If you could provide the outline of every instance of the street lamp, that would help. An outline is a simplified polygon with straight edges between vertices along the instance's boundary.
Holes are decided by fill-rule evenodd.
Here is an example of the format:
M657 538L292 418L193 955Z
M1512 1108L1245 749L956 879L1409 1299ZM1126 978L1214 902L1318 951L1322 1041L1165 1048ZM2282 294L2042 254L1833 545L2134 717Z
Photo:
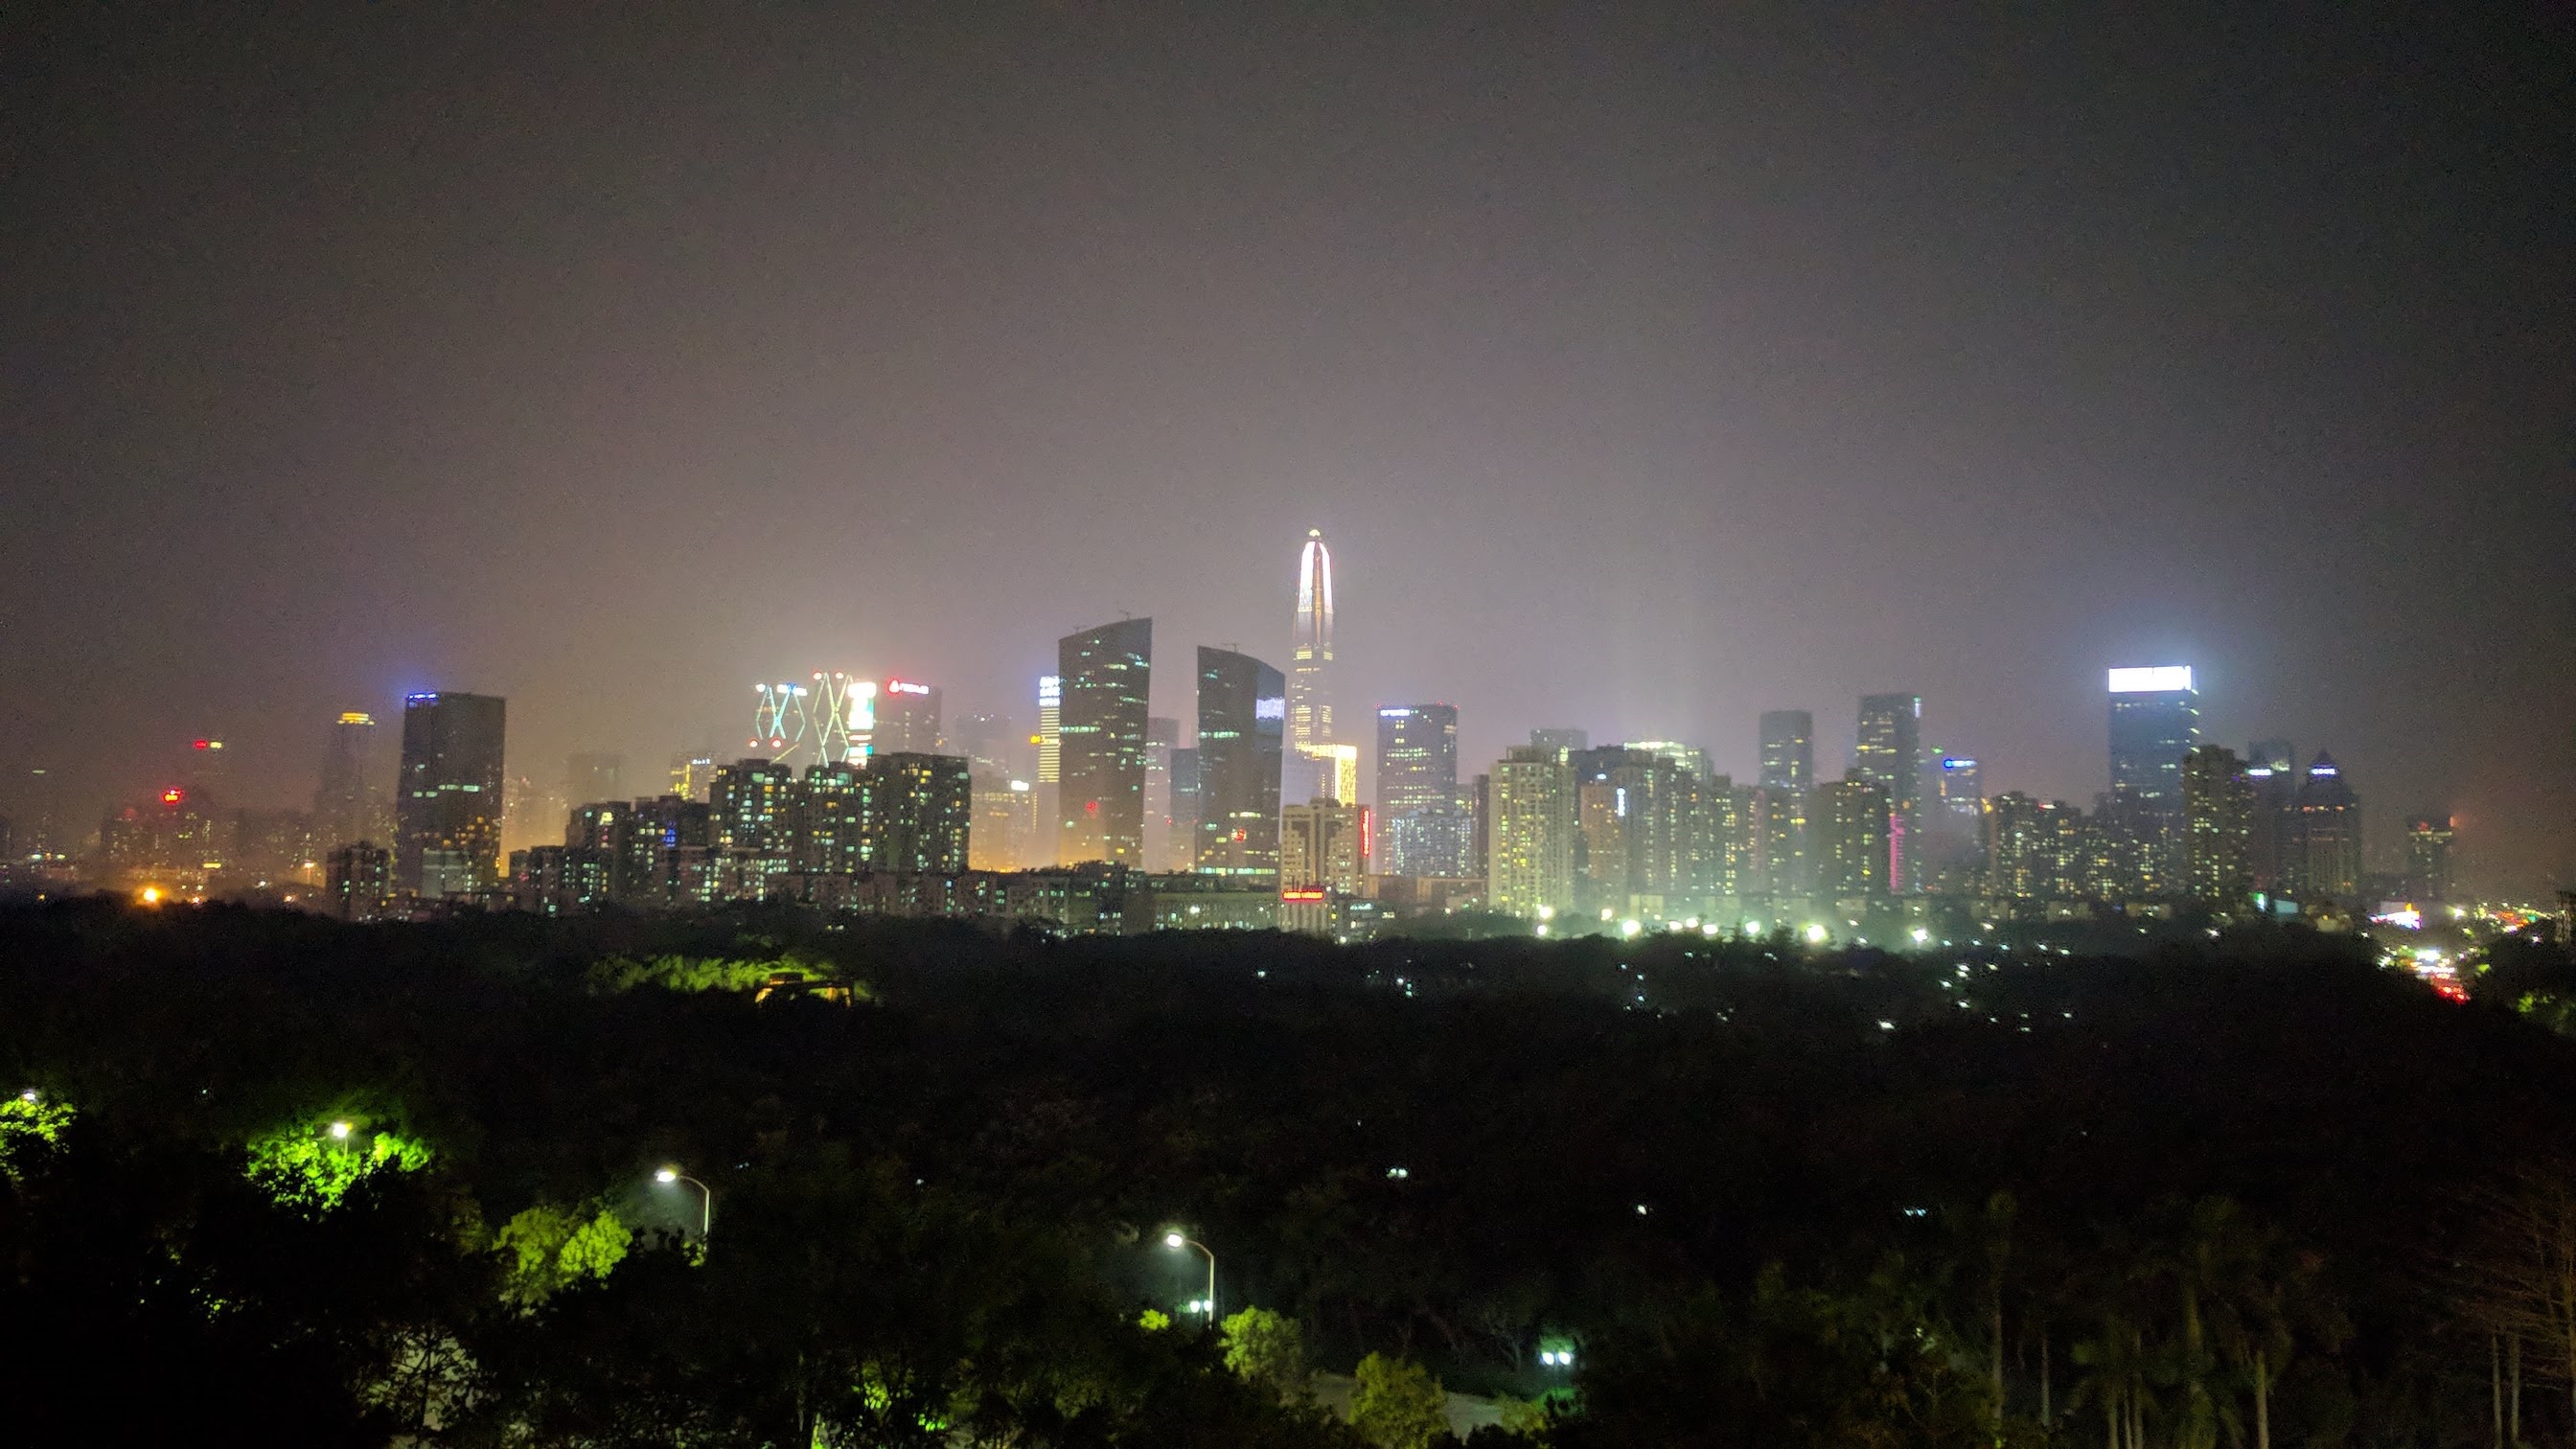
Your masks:
M666 1186L684 1182L697 1188L702 1198L702 1213L701 1236L702 1240L711 1234L712 1191L705 1183L680 1171L676 1166L664 1166L655 1172L655 1182Z
M331 1137L336 1140L346 1141L354 1130L352 1124L344 1120L331 1122L328 1130Z
M1211 1324L1216 1321L1216 1259L1211 1249L1177 1231L1169 1231L1164 1238L1164 1245L1171 1250L1195 1249L1206 1257L1208 1266L1206 1295L1204 1301L1206 1315Z

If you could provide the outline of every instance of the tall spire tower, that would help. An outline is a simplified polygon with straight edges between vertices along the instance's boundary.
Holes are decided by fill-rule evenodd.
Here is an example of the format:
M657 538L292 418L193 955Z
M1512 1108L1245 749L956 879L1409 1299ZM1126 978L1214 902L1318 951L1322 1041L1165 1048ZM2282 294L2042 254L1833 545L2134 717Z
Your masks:
M1320 529L1310 529L1300 560L1292 665L1287 686L1287 740L1291 779L1329 779L1332 766L1322 755L1335 740L1329 670L1334 658L1331 559ZM1289 793L1295 803L1304 803L1308 796L1293 784Z

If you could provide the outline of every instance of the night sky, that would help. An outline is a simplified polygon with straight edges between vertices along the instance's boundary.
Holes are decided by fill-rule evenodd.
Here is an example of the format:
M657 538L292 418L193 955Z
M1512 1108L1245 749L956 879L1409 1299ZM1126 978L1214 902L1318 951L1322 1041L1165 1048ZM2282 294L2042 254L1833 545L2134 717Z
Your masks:
M1226 642L1286 665L1298 544L1319 525L1336 548L1343 716L1422 699L1458 704L1470 770L1539 724L1698 742L1744 777L1762 708L1814 708L1822 773L1841 772L1860 692L1920 691L1927 742L1984 759L1986 786L2085 800L2105 787L2104 667L2191 662L2216 742L2280 735L2338 756L2384 842L2407 813L2456 810L2465 883L2531 889L2576 878L2576 506L2576 54L2567 7L1695 6L564 6L98 7L61 2L0 15L0 488L0 811L32 766L60 771L80 813L164 778L189 736L226 737L251 800L308 803L328 720L427 687L507 695L512 770L551 785L573 749L620 750L646 790L672 750L747 736L753 681L836 667L943 683L948 705L1020 716L1059 634L1135 612L1157 621L1157 712L1188 717L1191 646Z

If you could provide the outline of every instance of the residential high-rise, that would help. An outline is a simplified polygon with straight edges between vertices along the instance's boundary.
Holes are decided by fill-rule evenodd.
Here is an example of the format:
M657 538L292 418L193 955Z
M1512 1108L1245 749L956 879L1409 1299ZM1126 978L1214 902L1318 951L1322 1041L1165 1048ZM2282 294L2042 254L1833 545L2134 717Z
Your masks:
M1819 895L1831 902L1882 896L1889 892L1889 840L1891 808L1886 787L1854 770L1841 781L1829 783L1816 792L1816 812L1812 823Z
M877 779L875 856L878 867L902 874L951 874L967 870L971 852L971 799L969 761L965 757L906 751L873 755L867 768Z
M1378 712L1377 781L1378 838L1382 873L1401 876L1456 877L1464 873L1466 852L1463 825L1458 812L1457 711L1446 703L1381 707Z
M1311 529L1300 556L1292 660L1286 693L1286 743L1288 758L1302 768L1323 747L1336 742L1333 687L1334 619L1331 556L1319 529Z
M389 845L390 835L383 817L383 793L377 777L377 728L370 714L350 710L341 714L331 728L314 805L314 823L324 849L363 841L380 845Z
M1472 880L1488 880L1490 873L1491 810L1491 773L1478 773L1462 794L1465 802L1467 851L1465 876Z
M2126 883L2128 893L2152 895L2170 893L2178 882L2182 861L2182 773L2184 757L2198 741L2198 708L2189 666L2159 666L2108 670L2109 716L2110 810L2115 823L2137 846L2136 878Z
M1195 870L1211 874L1275 879L1280 868L1279 828L1285 731L1294 714L1286 696L1291 683L1280 671L1251 656L1231 650L1200 646L1197 651L1198 814Z
M938 687L904 679L888 679L875 698L871 753L947 753L947 743L942 732L941 691Z
M1889 799L1890 817L1886 833L1891 858L1885 878L1887 889L1902 895L1919 889L1910 860L1922 825L1921 800L1922 756L1920 737L1921 696L1909 693L1863 695L1859 700L1854 771L1880 786Z
M2255 790L2241 760L2229 748L2200 744L2187 753L2182 778L2185 836L2183 886L2185 893L2205 907L2224 914L2242 909L2254 891L2250 857Z
M2330 754L2321 749L2308 767L2294 804L2296 830L2293 857L2296 872L2289 888L2298 896L2349 901L2358 894L2362 872L2361 805Z
M407 695L396 809L396 885L402 892L429 897L459 896L496 881L503 809L505 703L501 698L469 694L426 692Z
M1755 867L1749 874L1748 889L1761 894L1800 896L1812 892L1815 877L1810 865L1810 803L1815 787L1813 760L1813 716L1808 710L1773 710L1760 714L1758 791L1746 827Z
M1573 771L1560 751L1534 745L1512 748L1490 773L1487 907L1497 912L1543 921L1570 910L1574 902L1573 849L1576 825Z
M2084 824L2080 810L2064 801L2042 802L2018 791L1992 797L1985 814L1986 844L1985 893L1993 908L2006 917L2029 919L2043 915L2050 904L2077 900L2082 894Z
M2436 817L2416 817L2409 820L2407 827L2407 888L2415 900L2426 903L2448 902L2453 895L2452 868L2453 817L2445 815Z
M1059 860L1069 863L1104 862L1141 868L1146 739L1151 670L1151 619L1138 617L1062 637L1058 646L1062 699L1059 732Z
M1307 803L1286 805L1281 811L1279 885L1283 891L1321 888L1348 896L1360 894L1371 868L1370 811L1364 806L1317 798Z

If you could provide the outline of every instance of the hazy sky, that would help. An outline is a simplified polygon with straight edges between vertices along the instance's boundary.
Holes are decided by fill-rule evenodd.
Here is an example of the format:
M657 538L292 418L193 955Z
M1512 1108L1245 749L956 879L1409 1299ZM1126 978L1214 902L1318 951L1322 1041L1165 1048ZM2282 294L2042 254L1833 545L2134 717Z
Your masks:
M187 737L222 734L253 797L309 799L327 720L431 686L507 696L513 771L551 783L572 749L617 749L648 776L677 748L747 736L753 680L834 667L942 682L950 705L1020 715L1059 634L1131 611L1157 620L1157 712L1188 716L1191 646L1225 641L1286 664L1298 543L1316 525L1336 546L1345 716L1387 700L1458 704L1471 767L1539 724L1694 740L1749 773L1758 710L1813 707L1825 773L1842 768L1860 692L1922 692L1927 741L1980 756L1988 785L2085 800L2105 786L2105 666L2194 663L2212 737L2331 748L2379 827L2447 805L2472 873L2529 887L2576 878L2576 426L2576 52L2565 7L1607 6L735 5L19 6L0 16L0 488L0 792L39 764L65 773L83 812L162 778Z

